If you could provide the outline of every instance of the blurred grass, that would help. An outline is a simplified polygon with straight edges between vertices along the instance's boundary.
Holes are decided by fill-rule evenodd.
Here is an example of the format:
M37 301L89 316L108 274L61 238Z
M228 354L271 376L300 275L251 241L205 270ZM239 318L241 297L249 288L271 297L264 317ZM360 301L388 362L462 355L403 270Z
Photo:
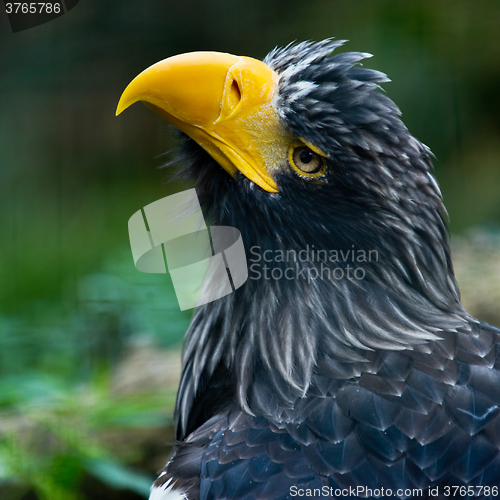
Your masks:
M118 490L122 489L134 491L143 497L147 497L153 476L123 464L141 461L143 452L138 445L134 446L127 437L137 429L152 428L156 434L171 422L171 411L164 408L172 408L176 390L172 388L150 393L142 392L140 396L115 396L110 390L106 377L77 388L62 384L61 380L39 375L33 378L25 374L21 379L2 380L1 396L3 408L0 412L0 482L0 492L4 491L1 498L9 498L8 483L15 484L19 493L32 490L40 500L69 500L83 498L79 493L81 480L89 474ZM119 446L109 441L108 430L121 431L126 445Z
M24 312L15 316L0 316L0 375L24 373L28 370L46 370L53 374L75 379L90 372L97 366L115 361L127 343L140 342L149 342L160 347L170 347L180 343L189 321L190 314L180 312L169 275L149 275L137 272L127 248L124 253L118 253L115 259L103 265L100 271L81 277L62 301L36 300L24 304Z
M178 347L189 321L189 314L180 312L172 286L166 275L147 275L136 271L127 248L99 270L77 280L74 294L65 297L63 302L33 301L25 314L0 317L0 497L16 499L31 491L40 500L70 500L82 498L82 484L89 475L117 491L129 490L142 497L147 496L155 472L167 458L168 448L165 444L171 419L180 369L178 353L173 356L165 349ZM148 456L144 448L149 440L155 452ZM143 471L138 472L126 464L139 464ZM146 350L146 357L136 357L141 350ZM153 374L146 378L148 370Z
M499 229L483 228L471 228L465 235L453 237L452 244L455 271L460 287L462 301L467 311L479 319L500 327L500 233Z

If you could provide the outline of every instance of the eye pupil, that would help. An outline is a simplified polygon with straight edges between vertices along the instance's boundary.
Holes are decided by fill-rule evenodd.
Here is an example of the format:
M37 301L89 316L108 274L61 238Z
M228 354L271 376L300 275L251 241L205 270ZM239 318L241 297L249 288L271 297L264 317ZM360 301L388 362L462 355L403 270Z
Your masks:
M304 173L309 174L315 174L321 171L325 166L323 158L318 154L313 151L309 148L305 146L301 146L294 149L292 154L292 158L294 167Z
M304 150L303 150L300 155L300 159L302 162L303 163L307 164L311 162L314 156L312 151L308 149Z

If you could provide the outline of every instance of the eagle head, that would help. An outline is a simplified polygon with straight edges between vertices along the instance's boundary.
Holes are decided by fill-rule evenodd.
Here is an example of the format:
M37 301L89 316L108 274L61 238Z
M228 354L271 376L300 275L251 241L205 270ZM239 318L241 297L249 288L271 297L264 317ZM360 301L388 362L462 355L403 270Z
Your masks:
M308 392L314 373L344 373L347 378L375 350L407 349L438 339L440 331L466 327L469 318L461 306L450 258L445 211L439 189L433 176L430 150L411 135L401 120L399 108L381 91L380 84L389 81L383 73L362 67L361 62L371 54L355 52L334 53L344 42L328 40L317 43L306 42L272 50L263 61L216 52L196 52L167 58L142 72L128 85L118 104L117 114L140 100L184 133L180 157L183 174L194 181L203 208L213 224L237 227L241 232L250 263L264 265L264 253L281 272L265 276L262 267L236 292L197 309L186 337L183 375L178 403L178 436L182 437L204 419L189 413L215 373L227 375L227 385L219 389L221 394L236 392L242 407L249 412L278 412ZM317 256L304 261L286 257L305 249ZM363 268L362 279L348 278L348 265ZM343 271L342 280L331 276L337 268ZM292 268L294 279L286 279L284 273Z

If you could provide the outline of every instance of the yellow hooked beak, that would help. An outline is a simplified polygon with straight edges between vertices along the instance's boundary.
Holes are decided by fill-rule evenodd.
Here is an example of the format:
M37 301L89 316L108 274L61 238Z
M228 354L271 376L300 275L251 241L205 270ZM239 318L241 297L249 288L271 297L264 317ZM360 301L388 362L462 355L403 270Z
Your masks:
M277 74L264 63L255 59L214 52L194 52L168 58L153 65L137 76L123 92L116 111L117 115L137 101L142 101L156 112L193 139L202 147L233 177L238 170L267 192L278 192L277 186L270 172L276 167L271 160L283 146L285 133L272 104L277 84Z

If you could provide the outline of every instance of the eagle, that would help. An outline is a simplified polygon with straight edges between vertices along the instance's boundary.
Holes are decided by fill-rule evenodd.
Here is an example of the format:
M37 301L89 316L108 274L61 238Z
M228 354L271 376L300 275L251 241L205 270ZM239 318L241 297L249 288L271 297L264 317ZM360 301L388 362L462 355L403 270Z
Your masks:
M380 84L389 81L385 74L361 66L370 53L335 52L345 41L297 42L271 51L262 61L218 52L194 52L170 57L146 69L129 84L120 98L117 114L140 100L180 130L179 173L194 182L202 209L211 224L238 228L247 252L250 278L230 295L196 308L184 340L182 373L175 410L175 439L173 455L152 488L151 499L181 498L186 499L278 500L305 497L331 498L392 496L401 498L496 497L500 483L500 383L499 330L469 315L462 305L452 265L446 211L432 169L432 152L409 133L394 102L385 95Z

